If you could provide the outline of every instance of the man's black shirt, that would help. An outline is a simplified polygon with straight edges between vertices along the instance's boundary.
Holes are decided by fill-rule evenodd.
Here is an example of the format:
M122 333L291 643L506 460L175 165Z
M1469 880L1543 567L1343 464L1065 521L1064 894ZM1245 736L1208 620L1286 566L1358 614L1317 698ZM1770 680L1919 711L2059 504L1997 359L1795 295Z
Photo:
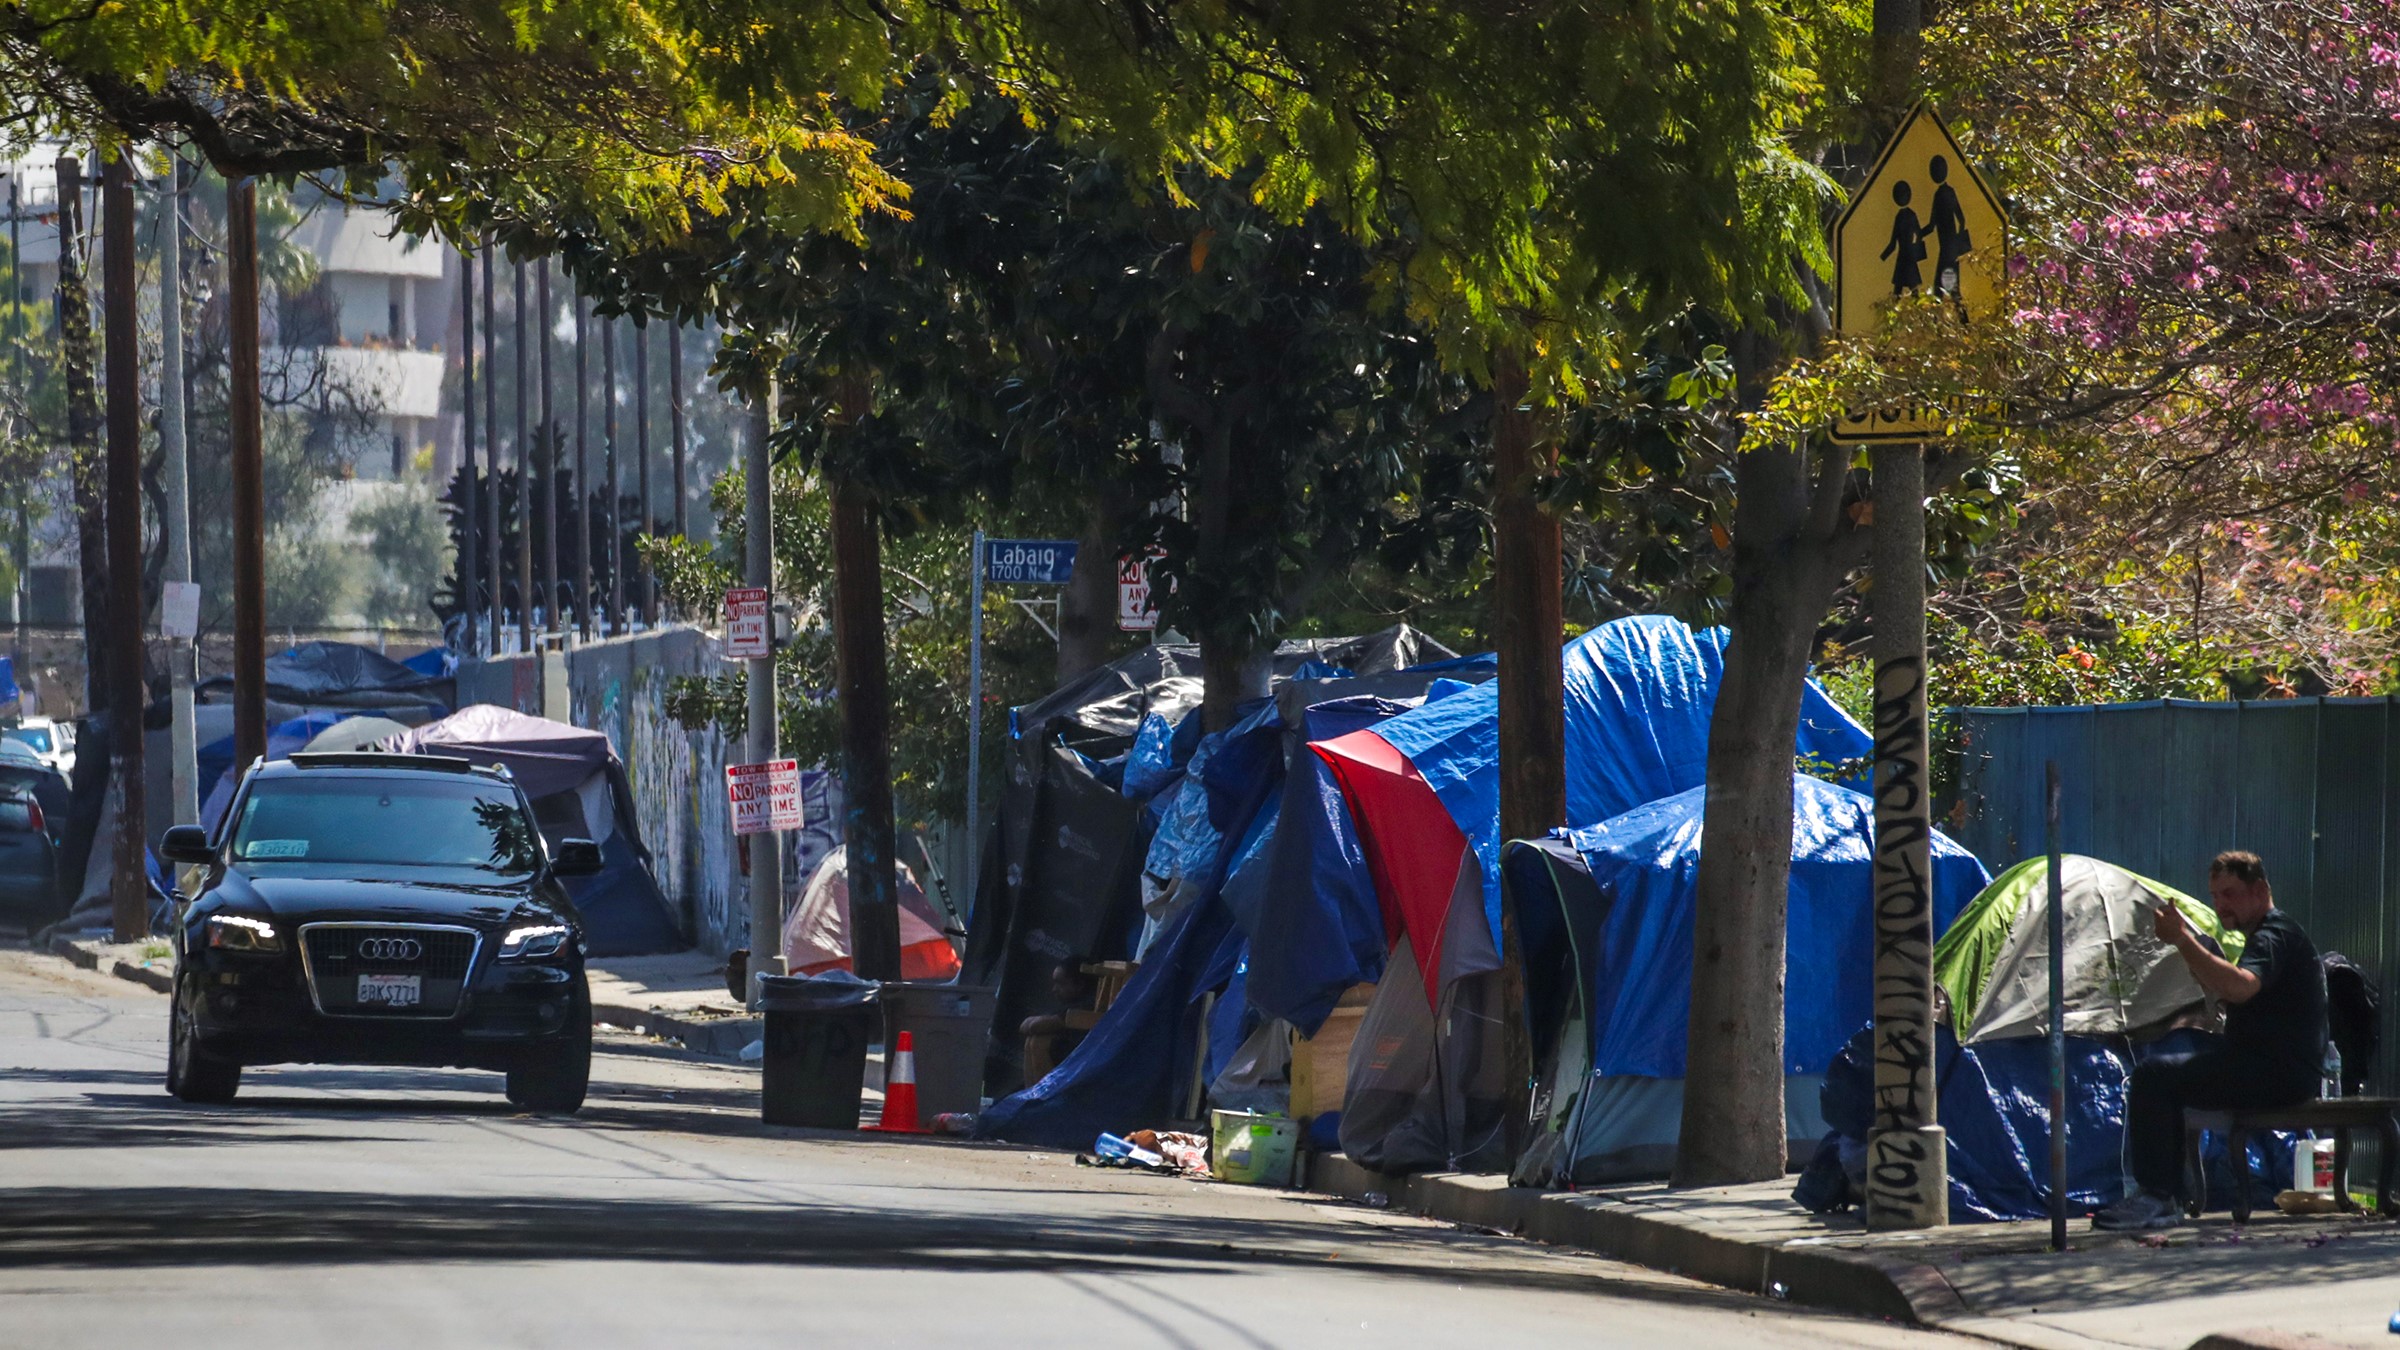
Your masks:
M2313 1082L2323 1063L2326 1028L2327 987L2316 949L2306 932L2283 911L2274 908L2248 937L2239 966L2257 976L2261 988L2250 1000L2227 1006L2225 1036L2230 1047L2269 1060L2276 1068L2304 1074Z

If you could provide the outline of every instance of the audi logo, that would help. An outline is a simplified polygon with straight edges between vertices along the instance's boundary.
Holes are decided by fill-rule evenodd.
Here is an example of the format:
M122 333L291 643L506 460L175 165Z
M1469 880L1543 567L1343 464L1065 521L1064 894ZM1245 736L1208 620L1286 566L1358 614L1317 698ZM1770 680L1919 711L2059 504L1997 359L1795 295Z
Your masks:
M417 939L401 937L372 937L359 941L356 952L360 959L372 961L408 961L418 959L422 954L422 945Z

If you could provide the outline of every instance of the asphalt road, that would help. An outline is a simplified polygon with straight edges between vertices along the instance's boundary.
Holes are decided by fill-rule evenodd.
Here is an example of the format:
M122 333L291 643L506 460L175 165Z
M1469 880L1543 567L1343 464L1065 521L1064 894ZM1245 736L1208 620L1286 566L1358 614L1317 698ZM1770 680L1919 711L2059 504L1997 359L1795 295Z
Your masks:
M162 1092L165 998L18 948L0 951L0 1347L211 1346L542 1347L813 1345L1196 1347L1490 1345L1833 1347L1967 1343L1748 1298L1650 1271L1378 1211L1283 1193L1078 1168L1068 1156L1009 1148L773 1131L755 1123L755 1076L625 1037L600 1042L592 1104L572 1120L514 1115L483 1073L299 1068L251 1070L233 1107L185 1108Z

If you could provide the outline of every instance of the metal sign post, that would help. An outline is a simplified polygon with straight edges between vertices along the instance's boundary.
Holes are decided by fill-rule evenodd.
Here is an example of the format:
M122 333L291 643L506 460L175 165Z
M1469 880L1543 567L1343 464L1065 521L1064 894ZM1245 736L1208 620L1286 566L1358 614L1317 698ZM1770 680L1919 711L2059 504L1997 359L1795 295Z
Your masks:
M2063 864L2060 840L2061 779L2056 761L2046 763L2046 849L2048 861L2047 914L2048 942L2048 1030L2050 1139L2049 1147L2051 1244L2055 1252L2067 1250L2067 1151L2066 1068L2063 1023L2064 946L2063 939Z
M969 857L967 892L970 914L979 894L982 849L980 845L980 793L985 583L1065 586L1072 578L1079 545L1073 540L991 539L978 528L973 533L971 559L970 686L967 818Z

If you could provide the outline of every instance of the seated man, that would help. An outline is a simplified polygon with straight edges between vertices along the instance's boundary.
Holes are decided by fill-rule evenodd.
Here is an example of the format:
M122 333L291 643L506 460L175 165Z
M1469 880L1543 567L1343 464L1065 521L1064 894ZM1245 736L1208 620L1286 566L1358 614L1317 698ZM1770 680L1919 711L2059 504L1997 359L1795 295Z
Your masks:
M2223 1043L2191 1056L2155 1058L2138 1065L2131 1078L2127 1111L2128 1152L2138 1192L2103 1209L2094 1219L2095 1228L2118 1231L2168 1228L2180 1221L2185 1108L2266 1108L2294 1105L2317 1096L2324 1061L2327 998L2324 974L2311 939L2291 917L2275 907L2262 861L2253 853L2229 850L2211 861L2211 902L2224 925L2248 935L2238 966L2213 952L2170 902L2153 914L2157 935L2175 947L2204 991L2227 1007Z

